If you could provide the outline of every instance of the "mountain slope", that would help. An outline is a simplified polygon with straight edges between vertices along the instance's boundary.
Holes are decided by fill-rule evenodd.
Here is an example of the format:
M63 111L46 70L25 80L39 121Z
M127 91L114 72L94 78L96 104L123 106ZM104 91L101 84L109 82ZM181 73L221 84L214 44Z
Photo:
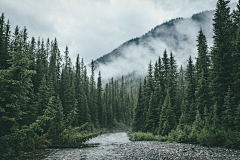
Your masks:
M205 11L194 15L190 18L185 19L181 18L174 19L157 26L145 34L140 37L135 38L128 41L124 43L117 48L111 52L99 58L94 61L96 69L96 71L100 70L103 76L108 78L113 77L117 77L122 75L130 77L134 76L136 77L140 77L144 76L147 72L147 67L151 59L153 64L159 56L162 56L163 51L166 49L168 53L172 52L179 65L183 64L184 67L190 55L195 58L197 54L196 43L196 39L198 32L201 28L207 37L208 43L211 44L212 38L212 20L214 11Z

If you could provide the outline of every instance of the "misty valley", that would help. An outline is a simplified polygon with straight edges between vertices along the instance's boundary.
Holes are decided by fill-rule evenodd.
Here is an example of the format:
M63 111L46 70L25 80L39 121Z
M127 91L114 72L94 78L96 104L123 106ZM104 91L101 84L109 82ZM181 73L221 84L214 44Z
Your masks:
M175 159L240 159L240 1L234 6L227 0L217 0L215 11L205 11L195 14L190 18L176 18L157 26L142 36L127 41L111 52L86 64L79 53L74 61L71 60L68 46L61 53L57 38L51 40L29 38L26 26L22 30L18 25L12 30L10 26L10 21L5 19L4 12L0 18L0 159L4 160L21 159Z

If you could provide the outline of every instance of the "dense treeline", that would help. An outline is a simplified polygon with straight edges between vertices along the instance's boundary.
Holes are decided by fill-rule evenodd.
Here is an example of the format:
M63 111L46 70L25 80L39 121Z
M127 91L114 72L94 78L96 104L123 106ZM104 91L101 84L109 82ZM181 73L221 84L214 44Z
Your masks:
M175 140L181 142L185 142L198 143L202 145L240 148L240 64L239 33L240 21L240 1L236 9L230 14L229 0L218 0L213 20L213 46L209 51L208 48L206 38L202 30L200 30L197 39L197 46L198 56L194 65L192 57L189 57L188 63L186 69L181 68L177 72L177 65L172 53L168 56L166 49L162 57L157 60L154 66L150 62L148 72L148 76L140 83L137 106L135 109L135 115L133 125L133 132L150 132L156 135L166 136L163 139Z
M79 146L80 143L99 134L95 131L100 131L102 127L112 130L118 127L122 129L131 126L133 115L133 93L127 89L127 85L123 78L120 84L112 79L103 90L102 86L101 73L99 72L97 83L95 82L94 67L93 61L91 67L91 74L89 78L83 59L81 61L78 54L75 66L73 65L69 56L68 46L64 52L64 56L61 55L56 37L52 42L48 38L47 41L33 38L29 41L26 27L21 30L17 25L12 33L9 22L5 22L4 13L0 18L0 127L0 151L2 159L14 159L20 156L19 151L25 151L57 145L63 145L72 147Z

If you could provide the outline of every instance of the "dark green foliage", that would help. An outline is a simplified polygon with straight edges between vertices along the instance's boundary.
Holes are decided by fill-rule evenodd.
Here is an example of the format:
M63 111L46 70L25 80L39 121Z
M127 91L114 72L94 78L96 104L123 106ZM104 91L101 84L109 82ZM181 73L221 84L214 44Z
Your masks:
M188 84L187 93L187 99L186 99L189 106L192 102L195 102L195 93L196 87L195 74L195 70L191 56L190 57L188 61L186 72L186 76L185 78Z
M239 82L239 34L240 4L237 5L237 9L230 15L229 0L218 0L216 10L213 21L213 29L214 33L213 40L213 45L209 55L206 38L201 29L197 38L197 45L198 55L195 66L191 57L190 57L185 71L182 66L177 74L174 58L172 53L168 59L166 49L164 52L162 62L158 60L155 64L153 73L154 77L153 90L150 90L149 84L149 74L144 80L143 90L140 96L144 97L138 100L133 126L133 131L147 131L156 134L156 127L154 127L155 117L155 103L161 107L159 121L158 134L165 136L167 141L172 141L196 143L208 146L218 146L230 148L239 148L240 121ZM134 133L132 139L141 140L147 139L151 140L156 138L143 133ZM140 118L146 122L145 129L139 130L135 128L140 125L135 122L141 123ZM143 105L143 112L138 112L142 103ZM155 95L158 95L158 101L155 101ZM145 105L148 109L146 113ZM164 101L161 100L164 95ZM148 96L150 92L152 96Z
M145 128L143 120L144 118L144 111L143 100L142 85L140 80L140 84L138 96L138 100L137 105L135 109L135 114L133 124L133 132L143 131L144 126Z
M91 68L90 84L89 106L91 116L91 120L93 124L97 127L99 126L98 117L98 113L97 98L97 93L95 80L94 71L94 64L92 59Z
M236 115L234 122L235 126L236 125L235 129L236 127L236 131L240 132L240 124L239 126L240 122L240 104L238 104L235 115Z
M102 88L101 73L99 72L98 80L97 85L97 101L98 115L100 127L101 125L104 126L106 125L103 125L105 120L105 117L107 116L104 116L103 112L102 114L103 110L103 106L102 93L103 89ZM104 111L105 113L106 114L106 107ZM102 117L103 115L104 117Z
M64 63L62 65L62 59L56 38L51 42L48 38L46 43L39 38L37 43L33 37L29 43L26 26L22 30L17 26L11 36L9 21L6 25L3 13L0 19L0 91L0 123L1 127L0 134L0 149L1 159L21 159L21 154L25 151L30 151L40 148L52 147L59 145L69 147L77 147L83 142L100 134L99 127L111 129L113 131L115 126L122 130L132 126L134 101L132 91L128 90L128 86L122 77L122 84L118 88L118 81L112 81L109 86L107 84L104 92L103 92L100 72L98 77L97 88L94 79L94 67L92 64L92 74L89 80L87 75L87 71L83 61L80 62L78 54L76 66L73 66L69 55L68 47L65 48ZM99 133L90 133L94 131ZM117 118L117 114L121 116ZM90 125L82 125L88 123ZM98 122L101 122L100 127Z
M237 107L236 107L234 99L233 94L230 88L229 87L227 94L224 99L223 112L222 123L224 128L225 127L227 129L229 128L233 130L235 125L234 126L234 122L236 115L236 111Z
M218 108L219 106L218 112L217 114L221 117L222 108L224 101L225 94L227 93L228 86L231 86L232 80L231 74L230 71L232 70L232 66L231 47L231 31L230 33L231 24L230 7L228 7L228 5L230 1L226 0L218 0L215 13L214 15L213 24L213 30L214 34L213 39L213 47L211 53L212 66L211 75L212 79L211 88L211 92L213 96L213 103L218 103Z
M9 20L7 24L5 24L5 18L3 12L0 18L0 69L6 69L10 66L7 61L8 60L10 59L10 29Z
M8 67L10 68L4 70L0 70L0 87L1 85L0 100L0 117L1 129L0 136L10 133L10 129L13 127L17 129L18 127L18 123L21 118L22 114L22 111L26 106L29 99L28 97L29 91L32 86L31 81L31 77L34 73L34 71L28 70L30 63L25 53L17 52L12 52L12 57L10 61L11 67Z
M163 104L161 109L160 116L159 125L159 129L158 133L162 135L165 135L169 133L174 126L175 125L174 118L173 108L171 102L170 95L169 91L167 91L167 95L166 96Z
M146 126L145 126L147 131L154 133L154 132L158 125L159 119L159 105L158 98L156 92L153 92L150 98L149 102L149 106L146 119Z
M236 103L239 103L240 101L240 89L239 91L240 85L240 60L239 62L240 56L240 50L239 46L240 38L240 32L239 28L240 20L240 2L238 2L237 7L237 8L234 12L233 10L232 19L233 19L232 32L231 37L232 35L232 39L231 41L233 45L232 58L232 64L233 62L232 68L233 66L232 71L233 85L232 90L234 94L234 98L235 97L237 98L235 99Z

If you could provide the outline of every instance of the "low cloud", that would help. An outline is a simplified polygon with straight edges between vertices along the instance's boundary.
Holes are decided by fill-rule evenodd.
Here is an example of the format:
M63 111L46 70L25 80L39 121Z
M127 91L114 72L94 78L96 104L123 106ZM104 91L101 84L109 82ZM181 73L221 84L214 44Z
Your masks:
M155 35L162 33L169 35L173 33L177 33L179 40L178 42L174 36L164 37L161 39L152 37L151 32L145 35L150 35L142 44L140 39L140 45L133 44L129 46L124 47L120 50L121 56L116 58L115 56L112 61L106 64L101 64L96 70L102 72L102 77L107 81L112 77L119 77L122 75L126 75L130 74L134 72L134 76L143 78L147 73L149 61L154 65L159 56L162 57L164 50L166 49L169 56L171 51L177 62L179 68L182 64L185 68L190 55L194 61L197 56L197 50L196 43L198 33L201 27L206 36L209 48L212 46L213 28L212 26L213 12L204 12L205 20L200 23L190 18L179 20L174 22L175 28L171 30L163 27L156 28L156 32ZM186 40L182 40L186 38ZM153 53L152 48L154 51Z
M22 1L10 0L0 0L0 12L4 12L6 19L10 20L11 29L14 30L15 26L19 25L22 29L25 25L28 29L29 37L42 38L46 41L48 37L52 40L56 37L58 41L61 52L63 55L66 44L69 48L69 53L74 65L78 53L82 57L87 65L90 61L110 52L126 41L133 38L138 37L145 33L152 28L164 22L178 17L182 17L186 18L190 17L195 13L207 10L212 10L216 7L217 0L174 0L170 1L162 0L89 0L73 0L69 1L63 0L44 0L38 1L26 0ZM123 69L123 72L116 69L111 69L111 73L107 71L106 66L101 66L103 75L106 73L107 77L127 73L136 68L145 72L148 64L150 60L155 61L157 56L161 55L165 48L169 51L172 51L176 58L184 61L181 52L193 52L197 47L188 48L188 51L174 51L164 42L160 42L150 38L149 44L156 49L155 55L150 55L147 48L137 46L133 46L124 49L124 55L128 58L123 59L119 58L115 63L115 67L119 65L118 69ZM195 42L196 36L198 28L190 35L193 37L192 46ZM135 66L130 59L135 58ZM146 58L136 58L140 55ZM182 44L183 46L191 46L187 44ZM237 0L232 0L231 2L237 2ZM212 40L208 37L209 42Z

